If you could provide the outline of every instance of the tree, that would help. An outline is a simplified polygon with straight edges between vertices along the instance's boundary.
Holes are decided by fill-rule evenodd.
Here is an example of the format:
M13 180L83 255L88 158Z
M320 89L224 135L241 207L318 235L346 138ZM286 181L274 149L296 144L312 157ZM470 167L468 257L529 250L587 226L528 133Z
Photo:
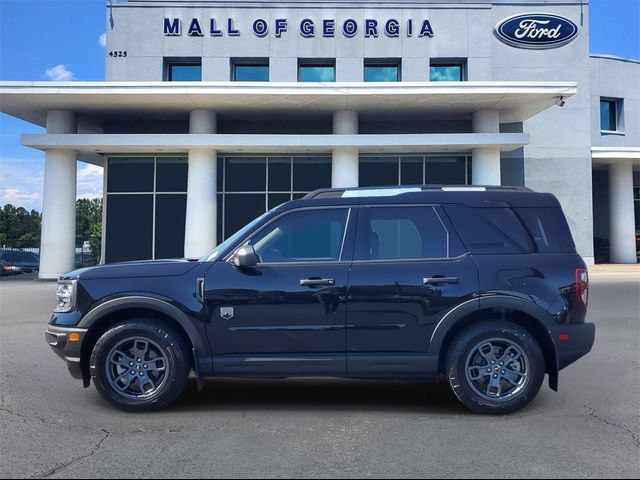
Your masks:
M78 199L76 202L76 237L80 237L85 238L92 237L95 232L94 225L102 225L102 199Z

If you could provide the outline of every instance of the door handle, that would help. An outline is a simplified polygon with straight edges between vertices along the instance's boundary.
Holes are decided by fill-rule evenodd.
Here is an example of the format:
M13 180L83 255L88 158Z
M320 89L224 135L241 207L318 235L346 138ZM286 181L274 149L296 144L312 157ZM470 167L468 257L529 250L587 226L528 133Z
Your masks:
M335 285L335 280L333 279L325 279L312 278L308 279L303 279L299 280L300 286L331 286Z
M459 277L437 276L427 277L423 278L423 284L441 284L439 283L448 284L455 284L459 283Z

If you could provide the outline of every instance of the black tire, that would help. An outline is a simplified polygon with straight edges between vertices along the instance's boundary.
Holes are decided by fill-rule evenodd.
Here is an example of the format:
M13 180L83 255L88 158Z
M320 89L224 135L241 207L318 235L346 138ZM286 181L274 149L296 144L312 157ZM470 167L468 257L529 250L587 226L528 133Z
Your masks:
M97 390L109 403L123 410L141 412L158 410L166 407L175 401L185 388L191 365L188 349L179 335L169 326L146 319L131 319L108 330L99 339L93 348L90 360L90 372ZM144 355L133 354L134 359L117 353L123 350L126 355L143 350L133 350L144 345L146 340L148 349ZM119 391L116 387L122 387L127 381L129 386ZM137 374L145 379L145 384L137 378ZM151 363L154 370L145 370ZM128 345L132 345L132 349L124 351Z
M472 325L460 333L451 344L446 359L446 372L450 386L457 397L465 406L476 413L487 414L508 414L521 409L531 402L541 387L545 373L545 360L541 349L534 337L525 329L509 321L489 320ZM504 353L510 365L508 370L493 371L489 374L489 369L502 368L496 360L501 360ZM498 375L493 388L490 383L494 374ZM515 353L516 362L509 358L510 353ZM503 379L500 374L505 373L512 380ZM514 384L510 381L515 379L519 385ZM488 355L492 360L485 358L483 353ZM476 375L482 377L473 380ZM523 355L518 358L518 351ZM526 372L525 377L520 372ZM492 388L498 391L492 393Z

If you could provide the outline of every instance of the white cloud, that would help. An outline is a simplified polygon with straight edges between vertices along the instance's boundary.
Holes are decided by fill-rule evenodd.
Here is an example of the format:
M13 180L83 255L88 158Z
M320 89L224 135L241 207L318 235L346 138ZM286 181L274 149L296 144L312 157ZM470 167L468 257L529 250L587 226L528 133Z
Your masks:
M77 198L102 198L103 180L103 168L95 165L78 162L77 179Z
M60 64L51 68L47 69L45 73L46 77L53 81L71 81L75 80L73 72L67 69L65 65Z
M44 175L44 159L28 159L5 157L0 157L0 206L9 203L15 206L21 206L29 210L34 209L42 212L42 198ZM103 176L103 168L95 165L78 162L77 167L77 198L102 198Z
M106 33L102 33L99 37L98 42L103 48L106 47Z
M0 159L0 206L9 203L15 206L21 206L29 210L34 209L42 211L42 198L44 166L44 159L28 159L4 157Z

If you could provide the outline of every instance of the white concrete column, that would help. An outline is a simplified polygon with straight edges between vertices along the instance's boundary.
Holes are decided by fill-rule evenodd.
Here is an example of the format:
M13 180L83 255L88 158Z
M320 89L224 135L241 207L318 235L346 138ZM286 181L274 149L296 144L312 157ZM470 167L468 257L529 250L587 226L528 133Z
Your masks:
M500 148L497 146L488 146L472 149L472 182L476 185L501 185L500 154ZM499 112L495 110L481 110L473 113L472 122L473 133L499 133Z
M216 245L217 233L217 153L214 149L200 148L193 148L188 151L188 177L184 255L190 258L202 256ZM215 112L204 110L195 110L190 113L190 125L189 130L191 134L211 134L216 133L216 116Z
M332 187L337 188L354 187L358 186L359 168L359 152L357 148L345 147L334 147L332 154ZM345 135L358 134L358 113L354 111L338 111L333 114L333 133Z
M76 167L76 152L72 150L60 149L51 149L46 151L44 180L39 279L55 279L75 268L75 241ZM75 134L77 128L76 117L73 112L50 110L47 115L47 134Z
M609 217L610 227L609 231L610 261L614 263L637 263L636 255L633 189L633 173L631 161L619 160L609 166Z

